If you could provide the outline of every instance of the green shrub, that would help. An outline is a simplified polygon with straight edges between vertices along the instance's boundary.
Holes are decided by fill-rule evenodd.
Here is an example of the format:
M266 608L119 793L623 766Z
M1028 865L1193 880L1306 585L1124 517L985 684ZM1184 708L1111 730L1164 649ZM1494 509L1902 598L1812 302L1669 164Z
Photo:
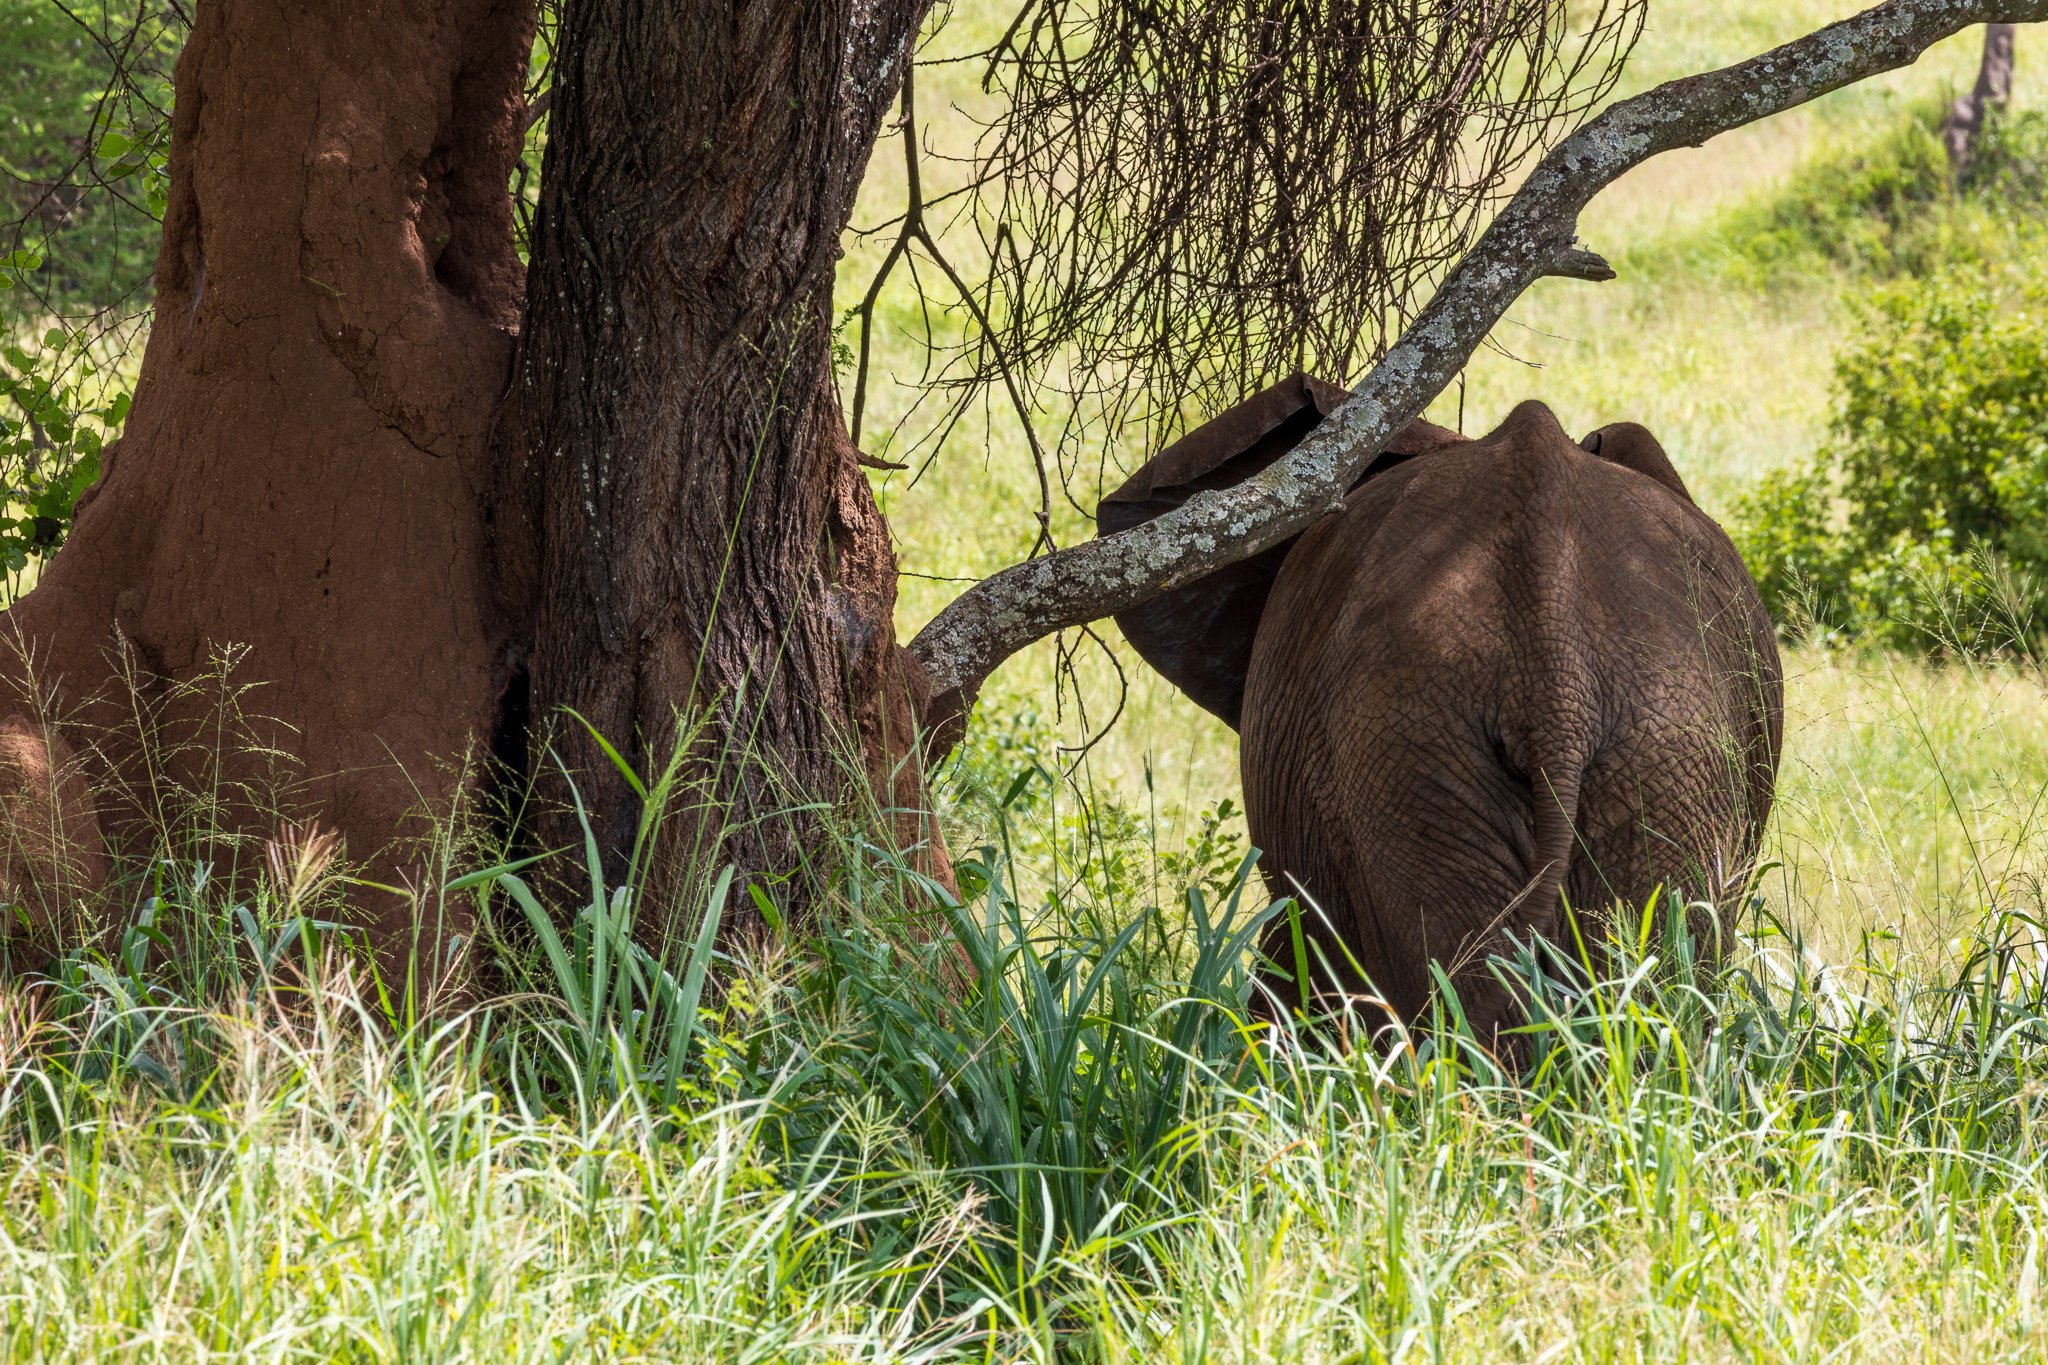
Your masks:
M1730 236L1744 244L1744 254L1761 266L1797 263L1815 252L1843 265L1881 270L1895 269L1904 228L1948 196L1949 178L1944 151L1929 119L1917 110L1915 117L1876 142L1812 161L1794 176L1783 193L1735 212Z
M20 588L19 577L30 564L54 552L69 532L78 500L99 476L102 451L124 425L132 396L118 376L109 373L87 330L48 329L33 352L13 343L0 344L0 587L10 596ZM7 268L10 258L0 256L0 272Z
M2023 110L1988 123L1961 186L1954 185L1939 130L1946 106L1930 103L1911 106L1899 122L1872 138L1838 145L1805 161L1780 188L1728 211L1707 239L1713 248L1654 246L1634 263L1634 273L1727 272L1762 286L1775 279L1831 267L1881 279L1925 275L1955 263L1997 260L2010 248L2011 238L2048 212L2048 114ZM1655 259L1673 250L1685 260Z
M1780 469L1767 474L1744 499L1730 529L1774 619L1795 627L1826 614L1810 600L1815 588L1839 583L1837 560L1842 548L1832 528L1833 488L1825 468L1817 467Z
M101 47L93 35L107 24L117 34L126 26L103 7L68 8L38 0L0 0L0 165L8 170L0 186L0 256L33 252L34 267L0 290L0 328L14 333L55 316L86 315L105 309L127 312L147 303L168 188L169 74L186 27L171 5L138 8L126 45ZM132 85L116 78L117 56Z
M1737 511L1735 536L1774 616L1799 632L1818 628L1891 644L1980 650L2010 642L2013 624L2036 616L2048 570L2048 538L2041 527L2048 508L2048 323L2033 285L1999 285L1950 273L1881 292L1868 308L1860 333L1837 360L1832 440L1812 468L1777 473L1763 481Z

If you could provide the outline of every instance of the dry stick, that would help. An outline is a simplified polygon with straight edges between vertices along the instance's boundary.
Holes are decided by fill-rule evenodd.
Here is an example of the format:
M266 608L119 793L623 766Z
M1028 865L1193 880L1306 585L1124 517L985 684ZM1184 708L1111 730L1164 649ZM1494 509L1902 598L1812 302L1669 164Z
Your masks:
M1614 277L1605 260L1576 246L1577 217L1594 196L1627 171L1661 152L1694 145L1880 73L1912 64L1931 45L1977 23L2048 20L2048 0L1892 0L1741 64L1671 82L1613 106L1549 151L1393 348L1335 412L1284 459L1239 486L1200 494L1154 521L1002 570L959 596L920 631L909 647L932 687L931 723L943 732L960 719L985 677L1008 657L1046 635L1119 612L1262 551L1343 507L1344 493L1373 458L1451 382L1516 299L1536 280L1550 275L1600 281Z
M854 313L860 320L860 340L849 430L856 448L860 441L865 411L875 306L898 261L907 260L914 274L916 265L909 248L919 244L947 280L983 338L996 337L987 312L939 246L927 220L918 149L919 126L915 112L915 65L905 69L900 98L902 114L898 124L904 135L907 207L899 219L900 230ZM1050 490L1043 450L1012 364L1002 354L999 342L989 342L995 363L1029 445L1039 490L1038 531L1029 553L1035 557L1041 547L1049 553L1056 548L1050 529ZM867 467L900 470L908 465L880 460L856 451L859 462ZM920 288L919 300L929 302ZM927 317L927 338L931 331Z

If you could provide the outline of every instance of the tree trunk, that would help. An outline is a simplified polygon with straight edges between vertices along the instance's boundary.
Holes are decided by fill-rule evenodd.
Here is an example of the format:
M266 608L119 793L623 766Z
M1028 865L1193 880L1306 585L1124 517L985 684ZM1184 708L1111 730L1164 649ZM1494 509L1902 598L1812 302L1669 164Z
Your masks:
M1976 144L1990 112L2003 109L2009 100L2013 73L2016 25L2009 23L1991 23L1987 27L1979 73L1973 91L1956 99L1941 132L1955 180L1959 185L1973 157Z
M465 745L491 735L503 679L504 629L491 610L482 491L490 474L487 433L508 376L522 283L506 184L520 144L523 80L533 24L531 0L206 0L177 67L171 174L154 323L131 416L65 547L7 619L32 653L36 686L55 687L68 723L53 735L33 698L16 710L10 760L24 735L45 741L41 757L12 762L16 810L82 759L101 795L96 817L106 831L146 815L146 799L107 801L104 791L156 771L144 750L196 738L199 702L178 687L206 675L219 648L247 646L238 681L268 683L246 700L309 774L303 803L388 876L408 866L390 842L413 808L446 803ZM392 896L369 911L386 948L465 926L412 925L409 904ZM123 644L139 667L142 701L167 708L147 738L133 722L116 652ZM87 859L76 782L53 809ZM229 751L230 782L261 779L261 757ZM250 825L269 815L253 797L234 815ZM171 764L197 773L203 753L190 749Z
M886 530L841 421L832 374L832 290L841 237L883 116L900 81L926 0L686 0L655 6L572 0L563 9L551 124L515 392L500 549L509 593L536 601L530 683L538 722L573 711L643 770L663 764L685 711L710 716L692 764L732 812L682 821L671 854L718 857L771 877L804 864L813 822L790 809L802 802L858 800L868 784L914 833L924 825L909 732L917 696L891 625L895 576ZM631 845L640 812L636 794L577 723L559 720L548 732L614 865ZM581 842L560 802L542 824L548 845Z

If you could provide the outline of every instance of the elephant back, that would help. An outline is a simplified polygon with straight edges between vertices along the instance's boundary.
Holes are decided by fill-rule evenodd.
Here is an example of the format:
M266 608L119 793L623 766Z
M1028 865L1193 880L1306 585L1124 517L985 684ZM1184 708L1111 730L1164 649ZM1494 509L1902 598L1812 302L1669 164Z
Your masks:
M1298 536L1115 616L1121 632L1147 663L1199 705L1237 729L1255 636L1279 571ZM1159 452L1097 506L1098 535L1108 535L1135 527L1183 505L1196 493L1229 488L1257 474L1287 455L1350 395L1340 387L1299 372L1211 419ZM1464 440L1449 430L1419 420L1403 431L1352 487L1419 453Z

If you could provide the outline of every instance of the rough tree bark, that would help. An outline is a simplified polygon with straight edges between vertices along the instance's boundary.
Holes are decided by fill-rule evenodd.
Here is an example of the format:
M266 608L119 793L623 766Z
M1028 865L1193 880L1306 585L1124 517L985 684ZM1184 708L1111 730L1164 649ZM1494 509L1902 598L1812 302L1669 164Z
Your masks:
M1957 97L1943 125L1942 136L1954 178L1959 185L1974 154L1976 144L1990 113L2003 109L2009 100L2013 75L2016 25L2009 23L1988 24L1978 75L1972 92Z
M783 813L798 803L849 792L849 752L916 837L922 800L910 745L916 697L893 633L895 574L887 533L840 417L831 364L833 278L843 232L885 112L899 86L927 0L820 0L640 6L609 0L569 0L563 10L547 153L516 380L501 551L508 594L533 602L532 714L545 719L572 710L640 767L661 765L681 711L708 707L715 718L698 761L736 806L730 837L684 824L677 849L733 859L752 872L779 874L803 861L804 820ZM606 853L616 860L631 842L640 810L635 793L578 725L551 730ZM541 812L545 842L574 842L574 822Z
M1613 277L1604 260L1575 246L1578 216L1595 195L1651 156L1712 138L1876 74L1911 64L1932 45L1975 23L2048 20L2048 0L1892 0L1740 64L1667 83L1609 108L1548 152L1413 323L1345 403L1284 459L1232 489L1199 494L1178 509L1140 526L1002 570L961 595L920 631L910 646L933 695L930 723L941 731L957 724L984 679L1005 659L1037 638L1121 611L1275 545L1343 507L1343 493L1372 459L1451 382L1506 311L1536 279L1556 275L1596 280Z
M533 21L529 0L207 0L177 66L170 195L158 268L155 318L131 415L64 548L5 622L33 663L13 680L43 694L15 706L0 753L13 778L14 884L66 885L94 865L97 838L141 813L105 796L144 767L116 654L127 647L147 693L206 673L217 648L248 646L242 680L268 683L248 700L314 779L306 803L351 837L354 855L376 856L416 805L446 800L453 780L437 766L489 731L499 687L503 633L490 616L482 491L489 479L486 432L507 377L521 296L507 181L519 146L523 80ZM392 947L461 926L415 925L402 898L370 905L379 941ZM62 845L78 867L53 869L50 850ZM46 725L49 693L69 724ZM80 792L88 777L102 804L91 811ZM55 811L31 809L56 784Z

